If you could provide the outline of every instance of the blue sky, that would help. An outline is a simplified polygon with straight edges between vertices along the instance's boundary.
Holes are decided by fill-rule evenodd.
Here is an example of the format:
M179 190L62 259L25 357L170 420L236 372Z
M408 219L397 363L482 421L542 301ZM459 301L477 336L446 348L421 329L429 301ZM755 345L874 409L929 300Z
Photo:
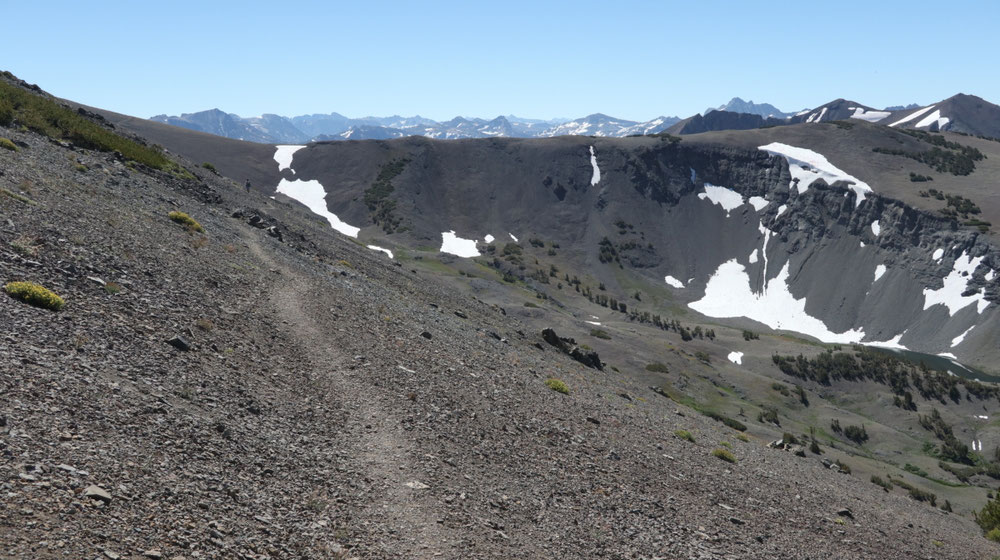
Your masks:
M218 108L248 117L266 112L287 115L339 112L348 116L415 114L441 120L458 115L488 117L509 113L531 118L578 117L597 112L637 121L662 115L688 116L736 96L773 104L786 111L812 107L842 96L871 106L932 102L963 91L1000 103L1000 73L996 72L1000 3L955 1L945 5L922 2L675 2L615 1L390 2L368 1L334 2L123 2L13 2L3 2L5 46L0 66L56 95L95 106L143 117Z

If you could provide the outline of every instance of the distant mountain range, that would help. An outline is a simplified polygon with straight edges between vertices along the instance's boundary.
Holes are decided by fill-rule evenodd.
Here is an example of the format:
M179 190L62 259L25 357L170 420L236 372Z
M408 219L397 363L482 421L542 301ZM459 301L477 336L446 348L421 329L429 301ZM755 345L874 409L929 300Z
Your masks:
M561 119L545 120L526 119L513 116L499 116L491 120L459 117L446 121L440 122L418 116L406 117L402 116L350 118L338 113L303 115L290 118L272 114L246 118L217 109L175 116L161 115L153 116L150 120L230 138L262 143L298 144L314 141L387 139L418 135L440 139L504 137L548 137L573 134L578 135L616 137L657 133L678 122L680 118L662 116L646 122L631 121L598 114L572 120Z
M441 122L419 116L405 117L400 116L351 118L337 113L304 115L291 117L269 114L247 118L215 109L177 116L157 115L150 120L230 138L268 144L303 144L309 142L378 139L382 140L412 136L446 139L503 137L536 138L570 135L605 137L621 137L665 132L682 135L725 130L744 130L763 127L841 121L855 119L896 127L959 132L1000 138L1000 107L974 96L959 94L940 102L923 107L914 104L877 109L847 99L837 99L815 108L787 114L769 103L756 103L736 97L718 108L685 119L663 116L644 122L625 120L598 113L572 120L560 119L545 120L525 119L510 115L487 119L458 117Z

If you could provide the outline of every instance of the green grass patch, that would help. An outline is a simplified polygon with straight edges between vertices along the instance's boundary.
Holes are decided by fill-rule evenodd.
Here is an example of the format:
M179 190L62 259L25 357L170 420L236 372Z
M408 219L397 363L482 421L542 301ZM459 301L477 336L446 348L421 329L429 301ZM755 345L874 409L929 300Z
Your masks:
M605 340L610 340L611 336L605 331L601 329L591 329L590 335L597 338Z
M645 366L646 371L661 373L669 373L667 366L659 362L654 362Z
M171 220L184 226L193 231L204 233L205 229L194 219L184 212L176 211L171 211L168 215Z
M695 439L693 435L689 431L685 430L676 430L674 433L678 438L694 443Z
M219 174L216 168L212 163L208 162L202 162L201 167L207 170L216 175L218 175Z
M62 309L65 303L63 299L49 290L38 284L27 282L10 282L4 286L4 291L12 297L33 306L51 310L58 311Z
M0 138L0 147L8 150L16 152L19 151L19 147L13 142L7 138Z
M35 201L32 200L22 195L13 192L5 188L0 187L0 194L27 205L36 205Z
M24 126L33 131L51 138L66 140L82 148L108 152L120 152L126 159L134 161L155 169L169 171L177 166L167 158L160 151L115 134L102 126L46 97L32 93L16 86L0 81L0 125L8 126L14 123Z
M569 394L570 391L568 385L564 381L554 378L550 378L545 381L545 385L549 388L557 392L564 394Z
M718 448L712 451L712 455L724 461L735 464L737 461L736 457L728 449Z
M749 437L742 433L738 434L737 434L736 438L741 441L744 442L748 442L750 441Z

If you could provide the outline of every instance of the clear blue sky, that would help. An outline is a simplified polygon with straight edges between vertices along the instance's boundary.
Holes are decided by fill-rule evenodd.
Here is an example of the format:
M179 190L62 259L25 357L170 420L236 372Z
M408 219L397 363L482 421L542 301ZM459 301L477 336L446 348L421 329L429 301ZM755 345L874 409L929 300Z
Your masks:
M1000 2L817 2L519 1L301 2L123 1L53 2L8 0L2 3L4 46L0 66L60 97L140 117L220 108L247 117L266 112L287 115L339 112L348 116L415 114L441 120L458 115L488 117L509 113L532 118L578 117L597 112L640 121L663 115L687 116L735 97L770 102L785 111L815 106L841 96L875 107L914 102L924 104L964 91L999 103Z

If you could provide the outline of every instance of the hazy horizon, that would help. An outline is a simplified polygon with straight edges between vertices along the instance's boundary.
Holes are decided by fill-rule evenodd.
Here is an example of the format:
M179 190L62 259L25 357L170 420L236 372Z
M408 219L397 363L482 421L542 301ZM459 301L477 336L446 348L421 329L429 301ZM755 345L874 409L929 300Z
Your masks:
M639 122L662 116L687 117L737 97L795 112L842 97L876 108L914 103L924 105L964 92L992 100L1000 98L1000 78L984 68L977 53L999 52L993 28L1000 6L991 4L940 13L929 3L841 3L836 9L785 2L762 4L625 2L610 9L598 2L511 2L493 6L441 1L428 5L401 2L349 3L297 2L275 9L273 4L172 2L169 13L157 6L125 2L102 2L95 5L18 3L7 7L8 22L46 22L44 31L37 25L13 25L5 32L9 45L24 45L2 67L56 95L101 108L146 118L160 114L176 115L214 108L247 117L269 113L290 116L336 112L349 117L403 115L446 121L458 116L485 118L512 114L535 120L570 119L596 113Z

